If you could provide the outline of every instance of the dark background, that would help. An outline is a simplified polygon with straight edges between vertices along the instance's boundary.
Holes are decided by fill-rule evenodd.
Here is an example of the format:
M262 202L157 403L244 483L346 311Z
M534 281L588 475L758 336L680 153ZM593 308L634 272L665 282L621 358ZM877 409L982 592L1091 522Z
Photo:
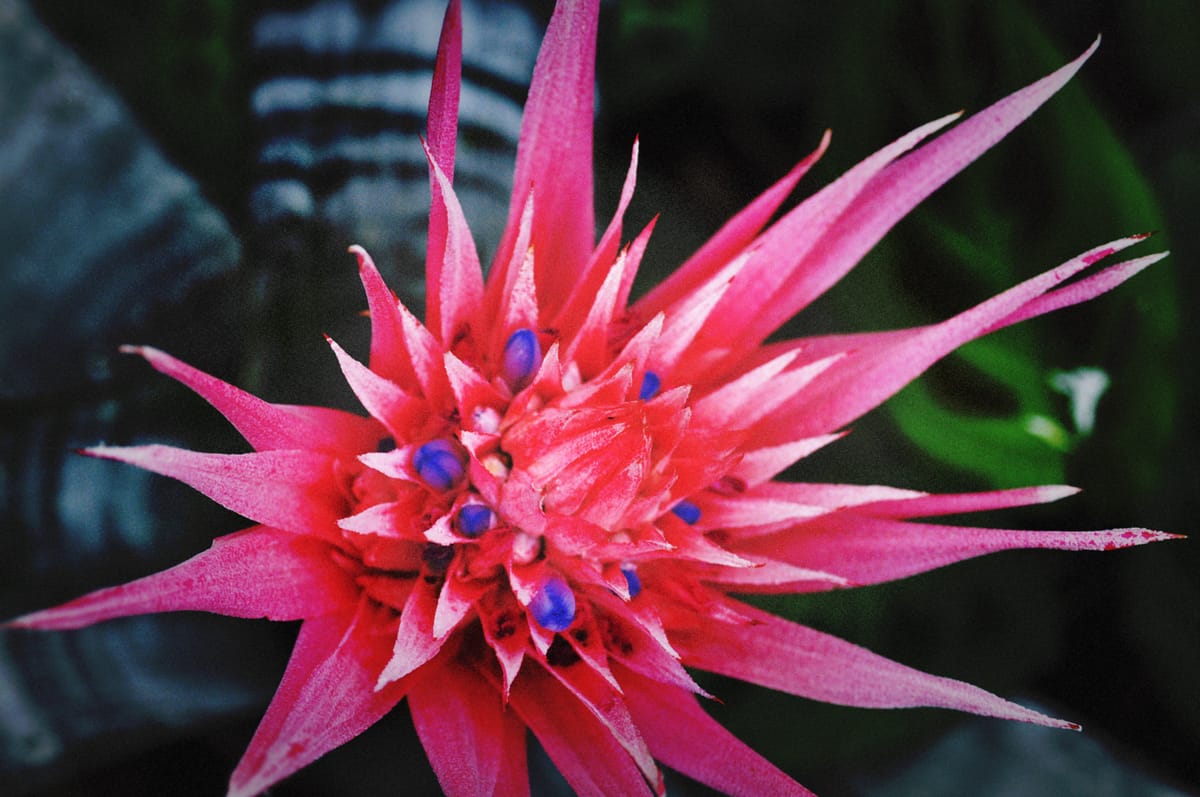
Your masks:
M800 186L804 196L904 131L961 107L971 112L1059 67L1103 33L1104 43L1076 80L1032 119L916 211L787 333L887 328L943 318L1102 241L1149 229L1161 232L1135 254L1170 248L1173 256L1109 295L990 338L937 366L915 386L857 423L849 438L802 463L795 476L943 491L1065 481L1086 491L1059 504L985 518L991 526L1101 529L1133 525L1192 534L1199 486L1195 312L1200 176L1200 9L1193 3L1067 2L1045 9L1018 3L949 2L812 4L683 0L606 4L600 33L597 206L602 223L615 202L633 135L641 136L642 166L627 231L662 213L642 276L653 281L679 262L724 220L813 148L826 126L834 131L832 149ZM1072 768L1082 781L1104 771L1114 794L1150 793L1154 781L1194 794L1200 781L1200 555L1190 540L1104 555L1025 552L996 555L890 585L770 603L776 610L915 666L966 680L1084 724L1085 735L1054 734L929 710L875 712L820 705L717 679L704 683L725 702L713 710L736 733L820 794L999 793L1058 794ZM246 208L254 138L246 107L254 70L245 40L252 8L231 2L130 3L117 15L88 2L34 2L37 18L119 94L131 115L253 253L262 240ZM35 767L9 770L29 794L219 793L280 675L293 629L190 616L177 621L224 646L195 650L196 672L173 683L208 683L226 707L147 727L130 721L107 734L103 715L88 746ZM225 295L248 287L236 271L202 276L182 297L163 276L161 292L128 333L223 374L245 373L239 337L319 337L345 308L313 299L306 329L284 314L248 318L259 305ZM400 713L277 789L280 794L356 793L367 788L422 793L436 788L407 718ZM84 386L53 392L54 405L70 415L74 401L127 414L123 434L176 436L208 450L234 450L235 442L199 407L161 412L181 395L120 364ZM148 558L118 547L100 564L81 556L34 585L4 564L3 613L8 616L179 560L205 545L194 533L164 540ZM1111 380L1090 435L1073 428L1065 398L1048 385L1053 372L1083 366L1102 368ZM34 391L5 401L11 441L42 422L47 399ZM28 514L14 506L41 453L6 476L11 533L30 536ZM192 500L188 526L229 531L236 523ZM1053 445L1026 432L1033 414L1053 420L1063 434ZM70 689L71 672L47 667L36 694ZM23 191L69 192L34 172L19 176ZM6 543L9 563L29 560L34 543ZM31 662L30 642L8 636L18 662ZM157 530L171 518L152 516L145 527ZM274 400L310 400L280 389ZM144 639L131 624L128 645Z

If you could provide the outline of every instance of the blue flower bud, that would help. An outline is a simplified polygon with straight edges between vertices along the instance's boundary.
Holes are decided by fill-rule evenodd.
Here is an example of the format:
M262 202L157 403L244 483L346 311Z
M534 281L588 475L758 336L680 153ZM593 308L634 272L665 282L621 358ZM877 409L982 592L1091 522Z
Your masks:
M651 371L645 371L639 392L639 399L644 400L649 400L658 394L661 386L661 379L657 374Z
M575 597L569 586L561 577L551 576L544 581L528 607L536 622L548 631L559 632L566 630L574 621L576 609Z
M458 510L453 523L455 529L464 536L472 538L477 538L492 527L494 515L490 508L482 504L465 504Z
M541 362L542 354L537 336L533 330L522 327L511 334L504 348L501 370L501 375L511 388L515 392L526 386L532 379Z
M430 441L420 447L413 456L412 467L426 484L435 490L444 491L451 489L461 482L465 475L468 456L462 446L452 439L441 438Z
M698 522L701 516L701 510L697 505L689 501L685 500L679 502L673 507L671 511L682 520L690 525L693 525Z
M637 596L642 589L642 585L636 569L633 565L626 564L621 566L620 569L626 580L629 594L631 598Z

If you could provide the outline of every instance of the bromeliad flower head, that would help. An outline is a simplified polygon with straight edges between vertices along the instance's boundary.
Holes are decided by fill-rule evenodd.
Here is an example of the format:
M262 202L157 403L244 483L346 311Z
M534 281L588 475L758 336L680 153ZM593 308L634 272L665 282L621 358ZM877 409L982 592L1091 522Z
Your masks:
M728 223L666 281L631 303L630 291L651 227L621 246L621 218L634 190L637 146L613 221L594 244L591 151L597 1L559 3L537 62L519 143L511 216L486 281L452 185L461 51L459 8L451 1L437 58L426 143L432 190L424 324L387 289L366 252L354 247L370 313L372 342L366 366L330 341L337 362L370 417L330 409L270 404L149 347L128 348L214 404L250 442L253 454L199 453L156 445L88 451L182 480L256 523L174 568L17 619L13 626L63 630L136 613L190 609L303 623L282 683L231 780L230 794L255 794L357 735L405 699L438 779L449 795L527 794L526 731L532 731L570 784L587 795L661 792L660 762L722 791L749 795L806 792L709 718L688 667L708 670L817 700L867 707L940 706L1059 727L1074 727L960 682L921 673L748 605L736 593L798 593L878 583L993 551L1019 547L1109 549L1168 538L1154 531L1034 532L937 525L912 519L1055 501L1074 489L1048 486L976 494L934 495L886 487L777 481L789 465L843 435L842 429L956 347L997 328L1092 298L1162 257L1151 254L1067 281L1145 236L1131 236L1092 249L938 325L886 332L764 342L775 329L840 278L905 213L1027 117L1070 78L1091 52L924 144L955 115L918 128L876 153L769 225L769 220L830 139Z

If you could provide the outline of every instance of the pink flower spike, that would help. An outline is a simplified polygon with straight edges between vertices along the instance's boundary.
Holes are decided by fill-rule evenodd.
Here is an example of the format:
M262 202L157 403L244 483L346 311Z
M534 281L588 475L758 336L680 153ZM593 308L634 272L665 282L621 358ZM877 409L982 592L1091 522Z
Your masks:
M395 382L406 390L415 391L419 389L409 356L407 355L397 298L384 282L369 254L359 245L349 247L349 252L355 255L358 265L360 277L368 303L368 312L371 322L370 367L379 375Z
M427 276L427 291L426 318L428 327L438 335L441 345L453 351L461 336L470 330L470 319L478 316L482 309L483 293L483 277L474 242L461 207L449 181L427 144L425 148L433 183L445 209L446 230L436 246L431 242L429 252L442 251L441 261L431 261Z
M789 423L777 425L772 433L781 436L802 435L847 424L891 396L948 353L1000 326L1046 296L1048 292L1096 262L1095 255L1100 252L1107 254L1139 242L1144 237L1134 236L1095 248L1026 281L939 324L908 330L854 336L840 344L851 346L848 355L821 374L812 384L784 406ZM823 350L819 339L809 350Z
M807 255L820 256L829 245L829 236L847 231L841 215L865 192L872 179L894 160L928 136L957 119L960 114L951 114L917 128L862 161L837 180L800 204L762 234L740 280L726 297L702 337L714 346L717 340L736 355L762 340L781 323L833 284L845 271L832 273L814 268L808 261ZM782 302L780 295L785 291L800 295L800 302Z
M621 233L636 187L641 142L635 140L613 217L594 246L592 135L599 0L560 0L539 53L520 134L511 206L487 281L453 183L463 62L463 9L449 0L437 49L424 146L431 184L425 323L399 302L364 249L353 247L370 317L370 356L365 365L329 340L342 375L370 417L330 409L271 404L150 347L126 347L212 404L246 437L254 453L212 454L159 445L90 448L84 452L178 479L258 524L167 570L9 621L5 628L68 629L134 614L190 609L303 623L282 682L230 781L230 796L256 795L367 729L407 696L414 725L440 786L451 797L529 797L526 737L531 731L572 788L584 795L663 795L662 763L728 794L810 794L719 725L695 699L708 696L688 670L701 669L807 698L860 707L935 706L1063 728L1077 728L964 683L924 673L746 604L734 594L801 594L871 585L1011 548L1108 551L1176 537L1139 527L1077 532L978 528L913 520L1051 502L1077 492L1061 484L946 495L885 486L779 480L795 462L850 433L845 427L961 345L1009 324L1095 298L1165 256L1161 252L1103 267L1097 264L1148 237L1139 234L1104 243L935 325L764 342L787 320L841 278L897 221L1049 99L1095 50L946 130L958 113L924 124L883 147L788 211L779 208L831 142L826 131L815 150L726 224L666 280L630 305L631 291L658 216L627 242Z
M1111 290L1137 274L1168 256L1170 252L1162 252L1119 263L1093 275L1053 290L1042 296L1029 302L1017 312L988 329L990 331L1089 300Z
M444 313L442 296L443 274L449 269L452 273L458 264L447 265L446 258L452 232L447 187L453 180L461 81L462 55L462 20L459 0L450 0L446 10L436 57L429 101L426 150L430 161L430 181L431 201L426 253L426 271L429 290L425 318L433 330L443 332L442 317ZM447 287L452 291L455 283L451 278ZM448 345L450 338L443 334L442 341ZM451 253L450 257L457 260L456 253ZM458 319L451 317L451 326Z
M394 638L391 657L381 669L377 671L374 686L376 692L381 691L413 672L434 658L446 642L446 638L439 639L433 635L434 619L437 608L437 586L422 578L417 580L401 615L401 619Z
M352 453L373 445L382 435L382 430L374 421L331 408L271 404L188 365L159 350L146 346L121 346L121 352L143 356L156 370L175 379L191 389L220 411L256 450L312 448L341 453Z
M801 797L812 794L733 736L700 707L693 695L628 672L620 674L635 722L645 730L652 753L666 765L725 794L752 797L763 795L794 795ZM688 727L688 733L677 732L681 725Z
M333 350L346 380L365 409L385 426L395 439L406 439L423 426L428 416L428 406L426 402L408 394L398 386L352 358L331 338L325 338Z
M576 698L542 669L530 667L524 670L514 683L510 696L510 705L542 744L550 758L578 795L650 795L651 791L633 760L595 716L581 705Z
M993 510L1053 502L1072 496L1080 492L1079 488L1066 485L1044 485L1031 487L979 493L934 495L924 494L907 497L870 501L856 506L855 511L872 515L899 518L923 517Z
M639 148L639 141L635 138L629 166L613 218L598 243L552 325L561 330L565 337L570 337L575 333L578 320L585 317L601 289L602 283L607 281L606 272L616 257L619 246L623 217L634 194Z
M12 627L58 630L79 628L119 617L173 611L205 611L229 616L289 621L353 607L357 602L357 592L349 574L333 562L328 545L312 538L263 527L256 527L215 539L212 548L172 568L129 583L93 592L55 608L34 612L3 624Z
M1172 535L1141 529L1124 529L1072 532L1007 530L926 524L858 514L856 509L816 517L792 533L776 534L749 539L737 545L735 550L748 556L761 555L822 570L831 570L859 585L871 584L898 579L997 551L1025 548L1107 551L1176 538Z
M734 259L748 247L755 237L779 208L801 179L826 151L831 139L831 131L826 130L816 149L782 178L731 219L693 255L670 276L639 299L633 309L634 316L645 319L665 310L683 297L697 289L709 275Z
M507 230L498 248L495 263L506 263L512 255L513 241L527 193L532 186L539 211L533 222L532 245L537 255L537 281L541 306L551 318L566 300L592 249L594 222L592 187L592 141L598 0L557 3L535 65L519 141Z
M364 600L358 608L305 620L282 681L247 750L232 776L228 797L252 797L369 728L396 705L404 694L404 684L394 684L380 692L372 688L375 673L386 653L386 637L379 637L378 626L387 614Z
M814 256L803 260L803 278L781 283L781 290L771 296L769 305L745 303L742 308L763 306L764 313L750 312L752 322L741 331L741 339L758 342L841 278L907 212L1003 138L1069 81L1100 44L1098 38L1081 56L1050 75L976 113L940 137L877 172L839 216L836 226L821 238L821 245L812 250ZM938 126L955 117L951 116L931 124Z
M433 158L449 180L453 181L462 67L462 16L460 0L449 0L446 10L438 46L430 95L426 130L428 146Z
M492 686L473 670L451 661L446 663L443 677L415 677L409 687L408 699L415 727L445 794L487 797L497 793L497 782L505 768L505 759L511 752L507 727L513 721L507 715L500 696ZM524 755L524 728L521 727L521 754Z
M749 625L721 622L720 634L697 630L679 638L678 645L685 664L822 702L870 708L940 707L1054 727L1079 730L1077 724L1053 718L1002 699L976 687L955 680L929 675L876 655L863 648L785 620L739 602L734 609L754 621Z
M118 447L97 446L83 451L89 455L123 462L180 480L229 509L259 523L288 531L322 537L340 537L336 529L337 520L345 514L345 499L331 482L333 458L310 450L270 451L236 455L202 453L161 445Z

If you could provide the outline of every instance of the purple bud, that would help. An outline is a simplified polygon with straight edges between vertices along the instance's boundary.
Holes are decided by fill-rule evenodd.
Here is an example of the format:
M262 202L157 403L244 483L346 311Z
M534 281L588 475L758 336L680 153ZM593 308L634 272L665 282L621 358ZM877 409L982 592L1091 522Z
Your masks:
M642 589L642 585L636 569L633 565L626 564L621 566L620 569L626 580L629 594L631 598L637 596Z
M649 400L658 394L661 386L661 379L657 374L651 371L645 371L639 392L639 399L644 400Z
M434 490L446 491L451 489L461 482L465 475L468 456L462 446L452 439L441 438L427 442L418 449L412 459L412 467L426 484Z
M689 501L685 500L679 502L670 510L677 516L689 525L693 525L699 521L701 516L701 510L697 505Z
M536 622L548 631L559 632L566 630L574 621L576 609L575 597L569 586L561 577L551 576L544 581L528 607Z
M504 348L501 372L502 376L515 393L530 382L541 362L542 354L537 336L531 329L521 328L512 333Z
M464 536L472 538L478 537L491 528L493 524L493 513L490 508L482 504L465 504L458 510L454 520L454 526L457 531Z

